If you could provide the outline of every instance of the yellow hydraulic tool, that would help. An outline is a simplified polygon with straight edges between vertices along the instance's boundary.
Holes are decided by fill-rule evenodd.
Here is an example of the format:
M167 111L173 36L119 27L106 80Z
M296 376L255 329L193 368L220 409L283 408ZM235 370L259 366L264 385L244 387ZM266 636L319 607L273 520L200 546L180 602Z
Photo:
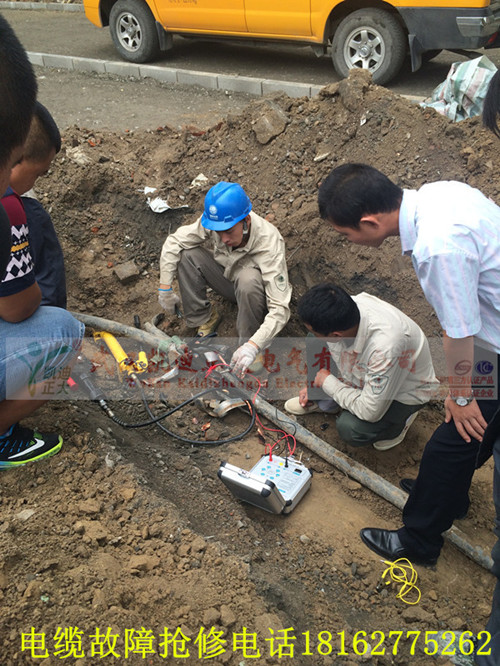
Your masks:
M124 350L116 338L111 333L104 331L96 331L94 334L94 340L102 339L106 344L109 350L115 359L121 372L126 372L129 376L146 371L148 367L148 362L146 354L143 350L139 352L137 361L134 361Z

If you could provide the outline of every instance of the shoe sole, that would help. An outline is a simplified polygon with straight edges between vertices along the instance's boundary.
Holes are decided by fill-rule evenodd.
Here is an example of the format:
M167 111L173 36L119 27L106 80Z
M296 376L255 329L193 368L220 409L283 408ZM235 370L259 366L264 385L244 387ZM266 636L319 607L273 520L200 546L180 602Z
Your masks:
M306 415L312 413L320 412L321 411L317 405L316 405L309 409L307 408L300 411L292 411L284 406L284 409L286 413L291 414L295 416L301 416Z
M38 461L42 459L50 457L58 453L62 447L63 441L61 436L58 443L51 449L42 453L37 456L25 460L12 462L13 461L0 461L0 469L6 469L21 466L29 463Z
M206 337L216 332L216 331L222 320L222 315L220 315L216 321L214 325L212 325L210 329L205 332L201 332L198 330L195 337L200 338Z
M390 450L391 449L403 442L411 426L415 420L419 412L416 412L409 417L409 423L406 424L399 436L398 436L392 440L382 440L382 441L373 443L373 448L380 451Z

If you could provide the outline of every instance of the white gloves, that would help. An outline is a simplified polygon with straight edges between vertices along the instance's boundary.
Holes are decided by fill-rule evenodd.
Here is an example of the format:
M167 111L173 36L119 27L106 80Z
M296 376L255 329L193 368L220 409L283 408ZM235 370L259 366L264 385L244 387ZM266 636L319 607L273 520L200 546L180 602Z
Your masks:
M254 361L259 350L252 342L247 342L242 345L233 353L230 364L232 372L239 378L243 378L248 368Z
M158 300L161 307L165 310L167 314L174 314L175 310L175 306L180 302L179 298L171 288L167 290L160 288L158 292Z

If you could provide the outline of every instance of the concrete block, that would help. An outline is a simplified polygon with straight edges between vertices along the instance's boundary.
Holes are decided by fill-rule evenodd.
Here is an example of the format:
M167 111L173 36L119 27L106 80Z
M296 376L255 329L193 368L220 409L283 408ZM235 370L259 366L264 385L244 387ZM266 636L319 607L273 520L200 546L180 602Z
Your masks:
M263 95L276 92L284 92L290 97L298 98L304 96L310 96L311 90L311 85L293 82L270 80L262 80L262 87Z
M311 85L311 97L313 97L319 94L320 90L325 86L314 85Z
M83 12L84 8L83 4L79 3L75 4L76 3L65 3L50 2L44 3L48 10L62 11L77 12ZM38 4L37 2L32 4Z
M43 54L43 60L44 66L72 70L73 68L73 58L70 56L50 54Z
M106 73L106 61L104 60L79 57L73 58L74 69L80 71L102 73Z
M38 65L42 66L44 65L43 56L44 54L36 52L28 52L27 54L31 64L34 65Z
M140 273L134 261L130 259L130 261L117 265L113 270L113 271L123 285L129 284L138 278Z
M252 77L238 76L233 76L218 74L218 85L219 89L262 96L262 87L261 80Z
M159 81L165 83L177 83L177 70L172 68L168 68L157 66L147 65L143 65L139 67L139 73L141 78L151 78Z
M121 62L111 62L105 61L105 71L108 73L120 76L127 77L131 76L139 78L139 65L131 63Z
M177 81L179 84L194 85L198 85L205 88L212 89L217 89L218 85L218 75L207 72L199 72L188 70L177 70Z

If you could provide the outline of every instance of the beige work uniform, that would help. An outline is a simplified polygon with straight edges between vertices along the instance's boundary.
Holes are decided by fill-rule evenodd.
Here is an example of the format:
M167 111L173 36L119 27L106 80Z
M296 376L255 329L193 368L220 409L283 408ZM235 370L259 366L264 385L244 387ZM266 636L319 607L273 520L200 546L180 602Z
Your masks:
M189 326L199 326L210 317L210 304L206 297L206 286L210 286L219 293L238 304L237 327L241 342L249 339L260 348L265 347L283 328L289 319L291 291L285 257L285 243L279 231L269 222L252 211L248 244L241 248L228 248L220 239L217 233L202 227L201 216L195 223L181 227L167 238L163 246L160 262L160 283L171 285L177 270L179 274L179 286L185 317ZM206 241L212 242L211 252L203 247Z

